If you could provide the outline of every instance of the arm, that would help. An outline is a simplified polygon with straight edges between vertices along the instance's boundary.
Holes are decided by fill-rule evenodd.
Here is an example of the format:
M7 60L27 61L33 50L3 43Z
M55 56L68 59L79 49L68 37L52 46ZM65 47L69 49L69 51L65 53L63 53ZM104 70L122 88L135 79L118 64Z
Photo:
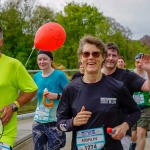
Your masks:
M133 98L129 93L127 89L123 86L122 92L118 93L120 94L120 104L119 104L121 108L127 111L128 115L126 119L125 118L124 122L127 122L129 126L130 129L139 119L141 114L141 112L139 108Z
M57 113L57 126L60 130L65 131L72 131L74 127L73 128L72 122L73 124L73 116L71 108L70 96L70 92L68 88L68 85L64 90L62 94L62 96L58 106Z
M36 93L37 87L31 76L28 73L24 66L20 63L19 62L19 66L17 63L16 72L12 81L11 82L10 86L12 86L12 89L16 89L11 91L12 92L16 92L16 94L14 98L13 96L9 105L3 107L0 111L2 114L1 116L3 124L6 125L10 120L11 119L14 112L11 104L12 102L15 106L14 101L17 101L19 107L23 105L29 101L34 97ZM18 93L18 91L21 91L21 93L17 98Z
M48 91L50 92L47 92L46 96L48 99L52 99L53 101L53 99L60 100L62 95L62 92L67 84L68 84L68 80L65 74L65 73L60 71L59 78L59 82L60 92L55 93Z
M1 116L1 118L3 125L6 125L10 120L14 112L13 113L13 109L11 105L8 105L4 107L0 110L0 112L3 112ZM23 92L18 98L17 101L19 103L20 107L27 103L28 102L35 96L36 92L35 90L34 92L28 93Z
M119 105L122 109L127 111L128 115L124 120L122 124L119 125L114 128L116 131L114 135L111 137L117 140L119 140L125 136L127 131L128 130L137 122L140 117L141 112L139 108L128 91L124 86L122 90L123 91L119 91L119 95L120 95L118 99L119 99Z

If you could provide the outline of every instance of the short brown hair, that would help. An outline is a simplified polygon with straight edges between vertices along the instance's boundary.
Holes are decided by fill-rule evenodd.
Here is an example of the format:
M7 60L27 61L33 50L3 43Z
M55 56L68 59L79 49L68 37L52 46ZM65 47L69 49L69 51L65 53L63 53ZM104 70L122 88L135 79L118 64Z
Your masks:
M119 54L119 49L117 45L113 42L108 42L106 45L107 49L111 49L116 50Z
M100 50L101 50L102 55L104 56L105 54L105 57L107 53L105 44L98 38L91 35L88 35L84 36L84 37L80 39L78 51L77 50L78 56L79 56L83 50L83 46L88 43L89 44L93 44Z
M119 59L122 59L125 63L125 60L123 56L119 56Z

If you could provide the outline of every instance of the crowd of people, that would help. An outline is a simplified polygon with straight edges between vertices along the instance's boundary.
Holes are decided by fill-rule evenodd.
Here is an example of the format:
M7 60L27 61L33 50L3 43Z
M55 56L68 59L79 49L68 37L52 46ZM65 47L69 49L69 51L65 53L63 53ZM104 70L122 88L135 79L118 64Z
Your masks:
M144 150L146 142L146 137L150 122L150 103L149 98L150 84L150 55L146 54L140 53L135 56L135 69L132 71L126 69L125 59L119 55L119 48L115 43L111 42L104 44L101 39L90 35L86 35L80 39L79 46L77 51L79 72L73 75L70 82L64 72L55 67L53 54L49 51L39 50L37 54L37 64L41 71L35 74L32 78L20 61L5 55L0 50L0 68L4 71L0 73L0 101L0 119L4 127L3 134L0 138L0 149L5 150L12 150L13 148L17 133L17 110L32 99L36 94L37 100L37 105L33 121L32 133L33 137L34 150L59 150L66 145L66 132L72 131L72 139L71 150L85 150L89 149L102 150L136 150ZM2 28L0 26L0 46L2 46L4 41ZM114 131L113 134L106 133L109 126Z

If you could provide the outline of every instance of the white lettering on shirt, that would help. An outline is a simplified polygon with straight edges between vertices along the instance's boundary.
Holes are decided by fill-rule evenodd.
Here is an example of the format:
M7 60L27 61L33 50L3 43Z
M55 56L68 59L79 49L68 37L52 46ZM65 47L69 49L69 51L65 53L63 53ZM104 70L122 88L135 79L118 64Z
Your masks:
M113 98L101 97L100 100L100 104L116 104L117 100L117 98Z

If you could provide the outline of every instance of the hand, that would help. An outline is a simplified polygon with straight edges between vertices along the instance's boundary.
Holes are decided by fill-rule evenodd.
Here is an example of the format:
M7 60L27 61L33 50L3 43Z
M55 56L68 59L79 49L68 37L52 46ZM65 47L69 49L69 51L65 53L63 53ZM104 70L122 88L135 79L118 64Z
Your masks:
M8 123L12 117L13 115L13 109L11 105L7 105L9 106L6 106L1 109L0 108L0 112L2 112L1 119L2 121L3 126L4 125L8 124Z
M43 94L45 95L44 96L48 98L49 100L52 99L57 99L58 94L57 93L47 92Z
M148 72L149 71L150 73L150 55L148 54L144 54L141 59L141 65L144 70Z
M128 129L129 129L129 125L125 122L120 125L112 129L115 129L116 131L112 136L112 138L116 140L120 140L125 136Z
M81 110L76 116L73 120L73 126L80 126L86 124L90 118L92 114L93 113L89 111L85 111L85 107L83 105L81 109Z

